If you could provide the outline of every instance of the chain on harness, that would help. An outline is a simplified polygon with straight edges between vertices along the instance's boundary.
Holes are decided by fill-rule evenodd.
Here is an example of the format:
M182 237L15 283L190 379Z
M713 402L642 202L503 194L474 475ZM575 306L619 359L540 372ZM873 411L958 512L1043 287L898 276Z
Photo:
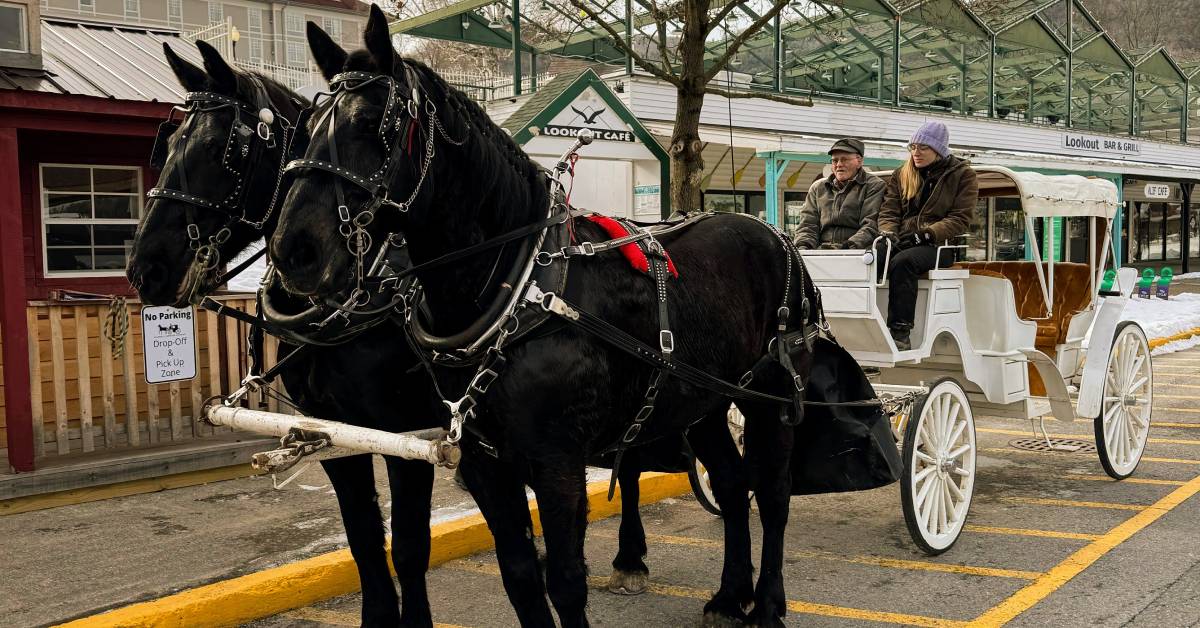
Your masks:
M147 192L150 199L168 199L184 203L189 247L193 252L193 260L180 287L180 303L195 303L205 281L221 266L221 246L230 238L234 226L241 222L260 232L273 214L279 192L286 151L281 150L273 196L262 216L256 220L248 215L245 201L259 156L265 151L286 146L293 127L287 119L279 114L268 98L261 80L251 75L245 75L253 88L255 103L250 103L214 92L190 92L185 96L184 107L173 107L170 117L160 125L150 160L151 167L164 173L158 185ZM234 113L222 154L221 166L233 186L225 197L215 198L193 190L188 176L186 158L193 146L190 140L200 115L227 111ZM212 234L203 237L195 216L196 209L218 212L228 217L226 223ZM164 183L173 173L177 187L169 187ZM173 116L180 111L184 116L178 122ZM171 138L177 136L176 147L171 148ZM167 165L174 166L168 173Z

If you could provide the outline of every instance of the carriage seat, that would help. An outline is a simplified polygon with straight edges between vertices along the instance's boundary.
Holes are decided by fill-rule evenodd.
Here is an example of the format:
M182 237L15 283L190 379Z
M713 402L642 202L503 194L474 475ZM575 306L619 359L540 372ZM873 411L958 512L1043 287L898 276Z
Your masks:
M1091 303L1089 265L1076 263L1055 263L1054 270L1053 316L1047 318L1036 267L1038 263L1031 261L979 261L957 263L954 267L966 269L973 275L1006 278L1012 283L1018 317L1037 323L1036 347L1049 355L1054 356L1056 346L1065 342L1071 318Z

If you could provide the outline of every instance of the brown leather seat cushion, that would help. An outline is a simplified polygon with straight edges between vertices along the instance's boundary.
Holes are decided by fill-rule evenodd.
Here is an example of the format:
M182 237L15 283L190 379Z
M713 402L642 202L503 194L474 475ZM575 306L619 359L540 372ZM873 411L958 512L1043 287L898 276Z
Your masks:
M1058 263L1054 264L1053 315L1046 319L1046 309L1037 270L1037 263L1032 261L985 261L960 263L955 266L967 269L972 275L1000 276L1009 280L1013 287L1018 317L1037 323L1035 347L1052 358L1056 357L1056 346L1065 342L1071 318L1090 304L1091 300L1089 267L1085 264L1073 263ZM1045 394L1044 384L1031 364L1030 369L1031 394L1041 396Z

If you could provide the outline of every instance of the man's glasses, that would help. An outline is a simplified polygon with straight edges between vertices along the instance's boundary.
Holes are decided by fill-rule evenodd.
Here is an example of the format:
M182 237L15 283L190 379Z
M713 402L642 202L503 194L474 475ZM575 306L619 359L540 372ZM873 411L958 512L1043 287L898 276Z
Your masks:
M850 164L856 162L860 157L850 157L836 158L836 157L831 159L831 163L836 165L839 164Z

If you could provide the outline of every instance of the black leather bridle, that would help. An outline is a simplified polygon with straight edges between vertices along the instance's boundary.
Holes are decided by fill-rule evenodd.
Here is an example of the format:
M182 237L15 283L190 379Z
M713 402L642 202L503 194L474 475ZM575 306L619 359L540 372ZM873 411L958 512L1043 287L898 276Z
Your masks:
M189 246L195 253L188 279L191 285L183 287L184 297L190 302L199 287L199 278L214 271L220 264L220 246L229 239L236 224L243 223L261 232L271 215L279 192L278 177L271 202L256 218L245 201L256 165L266 150L286 145L294 127L271 102L260 79L252 75L244 75L252 87L253 103L210 91L186 93L183 107L174 108L169 118L160 125L149 164L159 172L172 165L178 187L166 187L164 178L147 193L148 198L174 200L184 204ZM200 115L231 110L234 116L222 156L222 168L233 184L230 192L222 198L214 198L202 190L194 189L187 172L186 158L193 143L186 141L195 130ZM202 237L196 217L196 209L224 214L228 220L215 232ZM178 132L182 133L178 150L171 150L170 139ZM286 151L281 150L276 172L281 173ZM184 114L180 120L175 119L176 111Z

